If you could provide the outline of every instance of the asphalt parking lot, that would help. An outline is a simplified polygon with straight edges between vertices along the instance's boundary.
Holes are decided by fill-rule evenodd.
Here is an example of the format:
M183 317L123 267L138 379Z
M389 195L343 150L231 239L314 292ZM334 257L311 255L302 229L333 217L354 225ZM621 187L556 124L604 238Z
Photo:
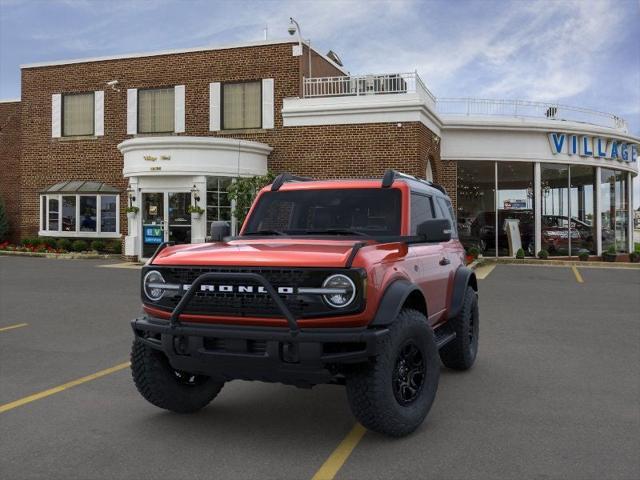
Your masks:
M149 405L136 391L126 364L132 337L128 320L140 312L137 269L101 268L105 261L0 257L0 479L311 479L354 427L344 390L337 386L322 386L309 390L251 382L231 382L208 408L190 417L168 413ZM422 428L406 439L392 440L367 431L334 477L340 479L446 479L477 478L640 479L640 270L579 268L578 277L571 268L498 265L480 284L481 331L479 357L473 370L461 374L443 369L435 404ZM40 398L33 395L59 386L65 387ZM67 383L97 373L74 386Z

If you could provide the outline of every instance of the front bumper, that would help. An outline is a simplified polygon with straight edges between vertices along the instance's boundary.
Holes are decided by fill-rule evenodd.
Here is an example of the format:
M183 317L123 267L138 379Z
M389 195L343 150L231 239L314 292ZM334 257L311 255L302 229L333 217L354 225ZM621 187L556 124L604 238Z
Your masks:
M304 386L335 382L340 378L341 366L364 362L377 355L381 341L388 333L388 329L350 328L318 328L300 329L294 335L289 329L276 327L257 327L187 323L173 325L169 322L144 315L131 322L136 339L164 353L174 369L206 375L226 380L241 379L283 383Z

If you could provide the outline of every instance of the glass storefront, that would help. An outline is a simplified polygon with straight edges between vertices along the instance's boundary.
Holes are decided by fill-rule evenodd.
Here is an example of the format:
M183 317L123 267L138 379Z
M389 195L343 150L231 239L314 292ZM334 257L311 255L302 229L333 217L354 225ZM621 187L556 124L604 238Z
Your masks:
M496 251L495 234L495 162L485 161L459 161L458 166L457 203L457 218L459 238L467 249L475 247L485 256L495 256Z
M535 255L534 196L534 190L533 186L534 180L533 163L523 162L497 162L498 196L497 206L498 210L498 256L514 256L520 248L524 249L526 255Z
M569 204L571 221L570 226L571 232L570 251L573 256L577 255L581 252L585 251L591 254L596 254L597 247L595 242L596 234L594 203L595 168L590 166L571 165L570 170L570 193Z
M612 247L618 252L628 252L629 215L628 194L628 173L614 170L601 168L600 190L602 235L602 249L604 253Z
M539 249L545 249L553 256L575 256L582 252L597 253L596 194L596 168L591 166L540 163L540 245L536 247L534 163L519 162L459 161L457 194L458 224L461 240L467 249L477 246L484 256L513 256L521 245L527 255L535 255ZM602 252L613 245L617 252L627 252L629 240L629 173L601 168L600 191L599 196L602 227Z

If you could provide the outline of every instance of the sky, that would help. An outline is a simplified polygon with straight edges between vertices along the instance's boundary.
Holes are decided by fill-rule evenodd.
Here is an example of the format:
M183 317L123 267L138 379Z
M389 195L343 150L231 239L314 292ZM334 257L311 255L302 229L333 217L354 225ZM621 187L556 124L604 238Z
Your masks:
M0 99L20 97L20 64L36 62L263 40L266 26L269 39L285 39L290 15L299 22L302 34L321 52L337 51L350 73L418 72L429 89L438 97L471 97L551 101L613 113L627 119L631 133L640 136L640 0L444 0L440 1L388 0L276 0L260 1L168 0L0 0ZM635 181L635 201L640 203L640 181Z

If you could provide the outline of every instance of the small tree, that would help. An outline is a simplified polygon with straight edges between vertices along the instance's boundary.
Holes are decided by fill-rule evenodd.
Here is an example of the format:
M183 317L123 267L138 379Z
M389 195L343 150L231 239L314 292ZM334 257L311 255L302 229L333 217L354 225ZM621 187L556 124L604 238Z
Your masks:
M9 224L7 216L4 202L2 198L0 198L0 242L4 241L8 238L9 230Z
M227 191L228 197L231 201L235 201L235 207L232 211L238 222L238 225L242 225L256 195L261 188L273 182L275 175L270 172L263 176L247 177L239 178L228 187Z

